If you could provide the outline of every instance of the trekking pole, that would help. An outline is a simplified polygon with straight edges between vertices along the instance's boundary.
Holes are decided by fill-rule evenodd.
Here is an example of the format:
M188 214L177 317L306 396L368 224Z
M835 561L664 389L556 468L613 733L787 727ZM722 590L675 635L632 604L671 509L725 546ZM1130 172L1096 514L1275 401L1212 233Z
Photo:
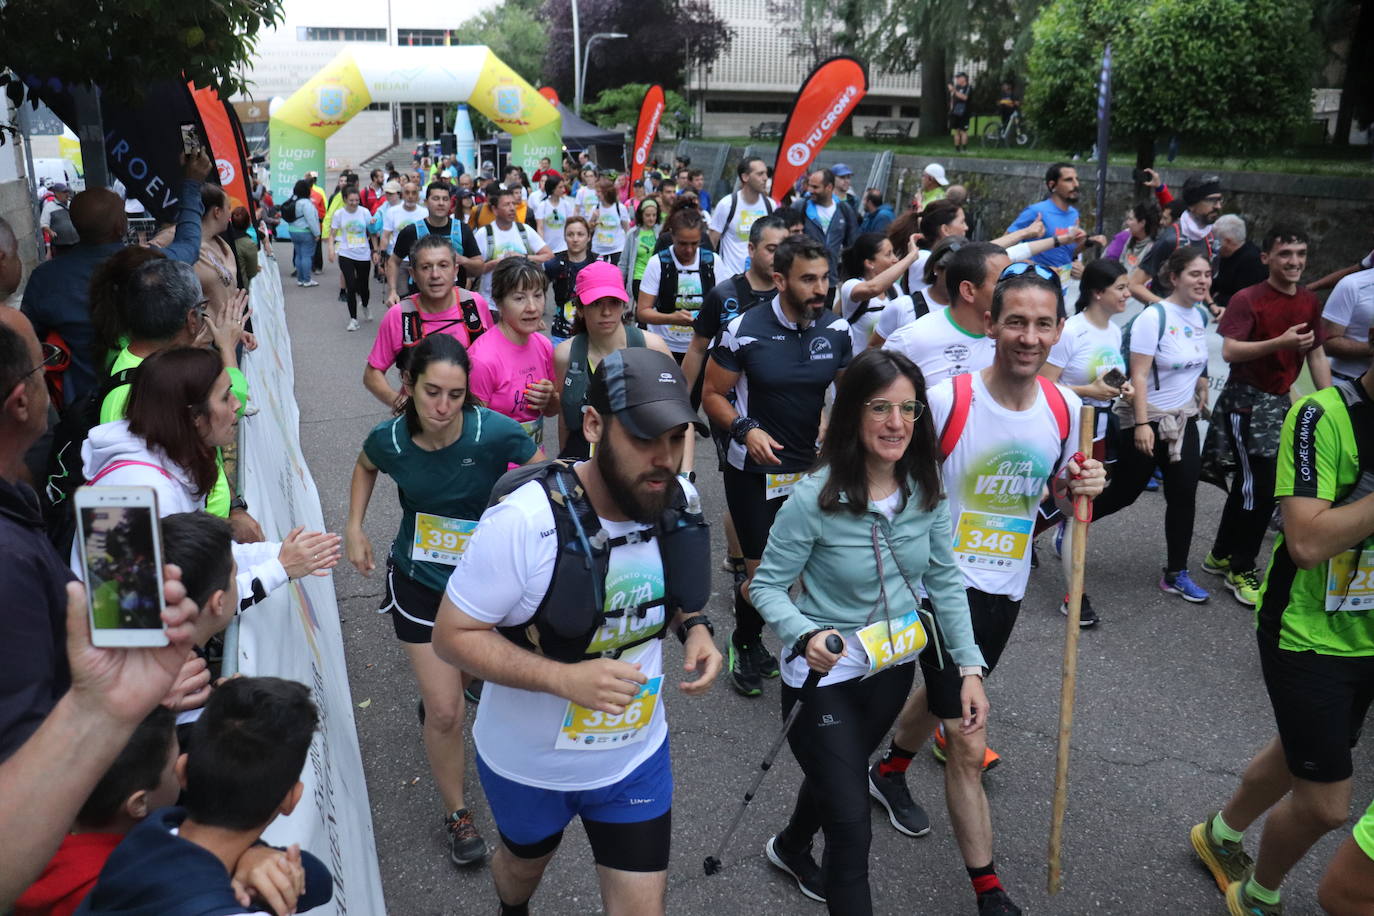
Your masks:
M1048 857L1048 893L1053 896L1060 890L1063 825L1067 803L1070 746L1076 677L1077 650L1084 583L1084 572L1088 528L1091 520L1091 500L1082 496L1074 500L1072 526L1071 563L1060 707L1057 756ZM1095 408L1084 405L1080 415L1079 460L1091 453L1095 426Z
M808 674L802 688L802 695L793 706L785 720L780 733L773 743L760 765L759 771L743 797L742 804L721 840L714 855L708 855L703 862L705 874L709 876L718 873L722 867L721 859L730 839L741 821L746 810L777 755L804 703L821 678L823 673L811 669ZM844 650L844 643L838 635L831 633L826 639L825 648L835 656Z

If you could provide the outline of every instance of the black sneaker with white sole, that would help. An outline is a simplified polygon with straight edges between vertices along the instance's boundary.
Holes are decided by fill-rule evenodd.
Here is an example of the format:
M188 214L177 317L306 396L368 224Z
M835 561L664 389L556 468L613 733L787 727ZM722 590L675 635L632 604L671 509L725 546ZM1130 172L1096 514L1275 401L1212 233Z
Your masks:
M920 837L930 833L930 823L927 813L912 799L905 782L904 774L896 773L886 776L879 774L879 764L875 763L869 771L868 781L870 795L880 803L887 812L892 826L899 832L912 837Z
M488 850L487 845L476 829L471 813L466 809L461 809L449 815L445 820L445 826L448 836L450 851L450 859L456 866L467 866L481 862L486 857Z
M827 902L824 894L820 868L812 858L810 843L803 852L790 853L780 848L775 834L765 843L765 851L768 859L773 865L793 878L802 894L812 900L822 903Z
M1093 609L1088 594L1083 594L1081 602L1079 628L1091 628L1100 622L1100 618ZM1068 597L1066 596L1060 607L1061 614L1067 616L1069 612Z

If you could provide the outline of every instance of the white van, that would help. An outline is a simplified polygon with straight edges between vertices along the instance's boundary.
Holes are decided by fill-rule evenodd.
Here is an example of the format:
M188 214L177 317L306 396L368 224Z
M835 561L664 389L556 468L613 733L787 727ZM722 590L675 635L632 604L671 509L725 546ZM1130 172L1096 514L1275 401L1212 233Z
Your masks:
M38 185L45 187L57 182L66 183L75 193L85 190L84 178L79 175L74 162L70 159L58 158L34 158L34 167L35 179Z

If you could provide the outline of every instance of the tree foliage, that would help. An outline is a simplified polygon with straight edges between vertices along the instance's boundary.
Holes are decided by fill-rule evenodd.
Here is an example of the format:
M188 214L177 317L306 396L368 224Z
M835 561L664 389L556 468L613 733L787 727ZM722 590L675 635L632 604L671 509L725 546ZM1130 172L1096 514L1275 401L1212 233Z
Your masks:
M251 58L261 29L282 21L282 0L208 0L198 3L180 3L163 0L10 0L0 4L0 36L4 36L4 63L32 87L51 79L67 85L97 84L103 93L127 101L138 102L147 84L182 76L202 87L213 87L223 99L248 90L244 69ZM17 102L25 91L18 80L9 83L8 91Z
M632 83L603 90L594 101L584 103L583 115L599 126L613 130L628 124L631 130L636 126L644 95L650 84L644 83ZM665 108L660 124L660 132L666 131L676 136L683 136L684 125L690 121L690 108L684 97L675 91L667 90L665 94Z
M487 45L497 57L510 66L517 74L536 87L542 85L544 57L548 46L548 31L538 16L538 6L519 0L507 0L502 4L487 10L462 25L461 30L464 43Z
M598 42L592 49L589 71L585 76L585 98L595 98L602 90L632 82L660 83L666 89L683 90L686 67L710 66L726 48L733 35L725 21L715 14L707 0L579 0L579 24L583 46L596 32L619 32L630 36L626 39ZM541 14L549 29L543 72L546 80L565 100L574 98L571 11L569 0L545 0Z
M1210 150L1250 149L1272 145L1310 118L1310 78L1317 49L1311 30L1312 4L1287 0L1210 0L1205 4L1182 0L1053 0L1034 23L1025 104L1028 117L1051 142L1065 148L1088 148L1096 131L1096 88L1103 47L1110 40L1114 56L1112 134L1132 139L1141 162L1149 161L1155 139L1176 136L1195 147Z

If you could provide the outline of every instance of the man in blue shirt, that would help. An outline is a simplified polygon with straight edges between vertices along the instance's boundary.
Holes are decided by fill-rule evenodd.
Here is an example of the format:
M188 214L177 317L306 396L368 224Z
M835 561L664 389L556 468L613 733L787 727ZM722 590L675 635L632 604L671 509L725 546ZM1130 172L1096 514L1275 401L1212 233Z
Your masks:
M1079 196L1079 180L1075 167L1069 163L1059 162L1048 167L1045 177L1049 197L1025 208L1010 226L1008 233L1030 226L1038 216L1044 220L1045 233L1040 238L1071 236L1079 223L1079 213L1075 206ZM1032 260L1060 273L1061 281L1067 281L1072 264L1079 250L1077 245L1057 246L1033 256ZM1028 242L1035 239L1023 239Z

